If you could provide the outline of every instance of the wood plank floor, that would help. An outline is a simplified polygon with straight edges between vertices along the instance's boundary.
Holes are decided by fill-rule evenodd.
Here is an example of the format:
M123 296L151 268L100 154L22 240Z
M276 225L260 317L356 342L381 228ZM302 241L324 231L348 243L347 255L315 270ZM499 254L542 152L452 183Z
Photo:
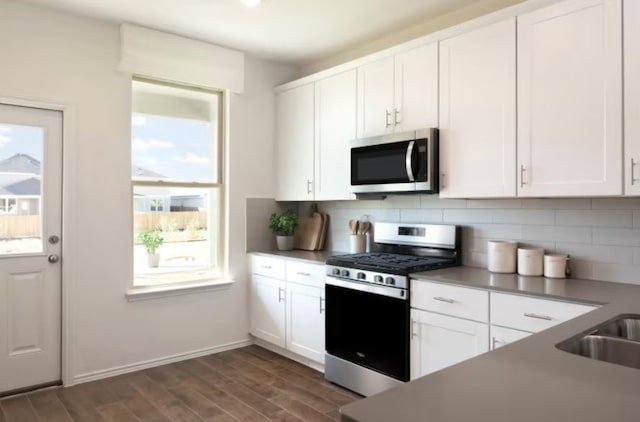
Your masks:
M255 345L247 347L66 388L57 387L0 400L0 422L54 421L59 422L84 421L91 422L164 421L259 422L340 421L338 408L360 398L360 396L327 382L321 373Z

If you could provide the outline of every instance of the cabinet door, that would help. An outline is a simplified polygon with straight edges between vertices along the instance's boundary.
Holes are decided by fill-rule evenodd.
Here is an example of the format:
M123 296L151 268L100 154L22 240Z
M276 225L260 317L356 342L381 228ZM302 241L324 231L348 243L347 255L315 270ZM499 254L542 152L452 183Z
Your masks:
M358 88L357 137L361 138L385 134L393 131L394 79L394 57L392 56L358 67Z
M440 143L441 197L512 197L516 195L515 165L516 155L516 27L514 18L442 41L440 45Z
M277 95L277 144L276 159L277 177L276 200L306 200L313 199L313 182L314 172L313 168L314 140L314 84L309 84L282 92Z
M351 199L350 188L350 147L349 142L356 138L356 69L316 82L315 87L316 114L315 175L315 200L342 200Z
M491 338L490 345L491 351L521 339L527 337L533 333L528 332L495 326L492 325L490 328L490 336Z
M625 194L630 195L640 195L640 74L640 1L634 0L625 0L624 5L624 57L625 121Z
M324 362L325 338L324 333L324 300L323 289L294 283L287 283L286 346L288 350L320 363Z
M395 56L395 103L393 121L395 131L406 131L432 127L438 127L438 48L437 43L432 43Z
M518 17L518 196L575 196L618 195L622 194L622 119L621 0L569 0Z
M411 314L411 380L466 360L489 350L489 330L487 324L475 322L453 317L412 309Z
M284 281L253 274L252 278L250 311L251 313L251 332L254 336L283 348L285 347L285 306L286 294Z

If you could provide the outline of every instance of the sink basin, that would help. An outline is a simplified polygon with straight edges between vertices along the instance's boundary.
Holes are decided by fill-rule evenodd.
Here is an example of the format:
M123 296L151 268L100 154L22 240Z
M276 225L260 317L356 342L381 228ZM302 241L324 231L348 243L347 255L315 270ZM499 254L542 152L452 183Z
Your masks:
M596 327L580 335L559 343L556 347L561 350L589 358L634 368L640 369L640 315L621 315Z

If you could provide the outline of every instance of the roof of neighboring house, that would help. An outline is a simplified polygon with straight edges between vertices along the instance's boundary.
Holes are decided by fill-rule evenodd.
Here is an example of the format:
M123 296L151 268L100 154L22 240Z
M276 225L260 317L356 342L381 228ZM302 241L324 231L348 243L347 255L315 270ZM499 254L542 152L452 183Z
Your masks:
M0 186L0 195L8 195L23 196L40 195L40 189L41 185L39 177L30 177L8 184L4 184L4 186Z
M164 179L168 177L166 176L152 171L139 166L132 166L132 176L136 178L145 178Z
M41 173L41 162L27 154L19 153L0 161L0 173L16 173L38 175Z

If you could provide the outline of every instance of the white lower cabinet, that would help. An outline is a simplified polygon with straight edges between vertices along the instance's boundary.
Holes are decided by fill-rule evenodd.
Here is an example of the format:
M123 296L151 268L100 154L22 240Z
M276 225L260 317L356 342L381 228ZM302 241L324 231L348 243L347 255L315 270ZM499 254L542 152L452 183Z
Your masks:
M251 278L250 315L250 331L255 337L319 363L324 363L324 266L300 261L254 255L250 258ZM266 271L269 275L278 274L282 279L263 275Z
M317 362L324 362L324 332L325 328L324 313L324 289L293 283L287 283L286 316L286 349Z
M411 309L411 379L417 378L463 361L488 351L489 347L489 329L487 324L415 309Z
M251 333L257 337L280 347L285 348L285 281L271 278L256 274L252 274L251 299Z
M491 337L490 345L491 351L501 347L513 342L517 341L523 338L527 337L533 333L529 332L496 326L492 325L490 328L490 339Z

